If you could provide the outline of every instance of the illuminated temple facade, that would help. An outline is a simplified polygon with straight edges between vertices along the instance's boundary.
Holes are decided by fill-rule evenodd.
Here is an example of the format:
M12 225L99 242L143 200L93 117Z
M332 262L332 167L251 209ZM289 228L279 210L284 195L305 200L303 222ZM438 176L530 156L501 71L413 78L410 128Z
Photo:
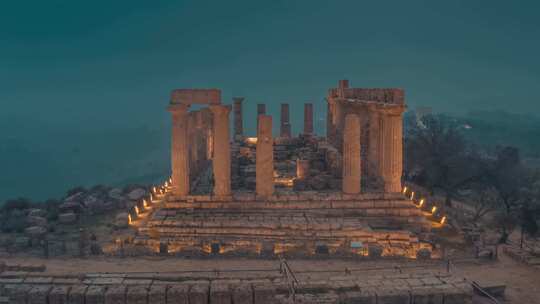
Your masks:
M234 97L231 105L222 104L221 91L217 89L179 89L172 92L168 109L172 116L171 173L170 190L143 223L138 226L137 243L157 251L167 250L171 255L189 252L232 254L238 253L258 255L294 254L393 255L415 257L418 250L428 248L418 239L421 234L429 231L430 227L417 207L402 195L402 115L406 107L403 89L376 89L350 88L348 80L341 80L336 88L329 89L327 99L327 137L315 135L313 114L317 111L311 103L304 104L304 125L298 136L293 135L289 114L289 104L280 104L279 137L272 134L273 117L266 114L266 104L257 104L257 134L251 137L244 134L243 121L243 97ZM197 110L189 111L193 104L199 105ZM230 124L231 112L235 120Z

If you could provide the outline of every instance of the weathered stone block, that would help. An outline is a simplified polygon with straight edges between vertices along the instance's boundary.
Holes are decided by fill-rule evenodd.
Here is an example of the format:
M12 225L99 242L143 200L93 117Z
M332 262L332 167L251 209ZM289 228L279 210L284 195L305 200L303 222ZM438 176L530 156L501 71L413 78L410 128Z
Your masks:
M25 304L27 303L28 295L33 286L28 285L20 284L9 284L4 286L4 290L5 294L9 300L9 302L7 303L14 304Z
M468 303L472 301L472 294L469 294L461 290L455 289L451 290L447 290L444 292L443 299L444 299L443 303L446 304L457 304Z
M416 288L411 290L411 304L443 304L443 294L438 290L431 287L425 287L421 288Z
M73 285L71 289L68 297L69 301L68 303L73 304L85 304L85 295L88 287L85 285Z
M227 284L223 282L213 282L211 283L210 292L210 304L231 304L232 299L228 284Z
M253 293L252 286L249 284L239 284L232 287L232 296L233 304L253 304Z
M378 289L377 291L376 289L377 300L377 304L409 304L410 302L410 296L408 292L408 291L403 290L389 289Z
M126 296L126 286L122 285L113 285L108 288L105 294L105 304L125 304Z
M49 304L68 304L68 300L69 292L71 288L72 287L68 286L57 285L53 287L49 293L48 298Z
M177 284L179 285L174 285L170 286L167 290L167 304L186 304L190 303L188 301L189 285Z
M209 284L205 282L199 282L201 283L194 284L190 289L188 294L189 296L189 304L208 304L209 294Z
M367 290L362 290L360 291L352 291L346 292L340 295L340 302L338 303L349 304L375 304L377 303L377 299L375 293L371 291Z
M166 304L166 298L167 286L165 285L157 285L154 283L150 288L148 292L148 303L151 304Z
M40 304L47 303L47 301L48 295L52 287L51 286L43 285L36 285L29 291L28 296L28 304Z
M85 300L84 304L104 304L105 294L106 288L102 286L98 286L94 285L93 286L89 286L86 292L85 296Z
M147 304L148 294L148 290L146 285L129 285L126 297L126 302L130 304Z
M254 284L253 287L254 299L254 303L259 304L270 304L275 303L276 290L273 286L266 284L261 285L257 284Z

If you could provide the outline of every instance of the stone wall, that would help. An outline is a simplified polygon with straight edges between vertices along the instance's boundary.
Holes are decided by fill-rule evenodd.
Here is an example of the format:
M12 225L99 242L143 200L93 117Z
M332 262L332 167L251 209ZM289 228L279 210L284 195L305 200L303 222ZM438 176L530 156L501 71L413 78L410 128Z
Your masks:
M170 304L188 303L193 304L265 304L290 303L290 286L283 277L275 276L266 278L246 279L241 277L233 278L213 279L156 273L151 276L142 274L116 273L107 274L101 273L72 276L53 275L47 276L30 276L22 274L2 273L0 277L0 300L12 304L58 304L62 303L79 304ZM350 274L340 275L318 280L301 280L295 289L295 299L297 303L409 303L462 304L471 301L472 292L471 287L462 279L446 274L420 273L409 274L390 274L382 275Z

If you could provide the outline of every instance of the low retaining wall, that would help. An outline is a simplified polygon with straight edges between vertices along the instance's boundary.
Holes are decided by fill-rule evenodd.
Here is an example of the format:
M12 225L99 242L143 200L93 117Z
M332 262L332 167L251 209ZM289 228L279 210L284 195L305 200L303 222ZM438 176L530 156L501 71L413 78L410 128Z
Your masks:
M290 287L283 278L242 280L238 279L189 280L185 277L180 277L169 274L156 274L147 277L128 274L91 274L79 276L30 276L24 274L2 273L0 277L0 300L12 304L59 304L63 303L80 304L166 304L170 303L209 304L263 304L286 303L290 296ZM295 290L297 303L404 303L463 304L471 300L472 289L464 280L447 275L437 275L429 273L413 273L411 274L379 275L347 275L332 277L322 281L300 281Z

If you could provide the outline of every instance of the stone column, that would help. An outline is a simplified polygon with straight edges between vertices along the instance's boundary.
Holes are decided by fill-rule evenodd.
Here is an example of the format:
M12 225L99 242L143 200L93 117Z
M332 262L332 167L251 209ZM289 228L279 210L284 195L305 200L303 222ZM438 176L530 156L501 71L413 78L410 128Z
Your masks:
M380 162L379 164L380 168L381 176L384 182L384 192L401 192L402 161L402 155L403 151L402 140L402 110L400 109L397 111L386 111L381 116L380 122L381 126L381 135L380 142L383 143L379 146Z
M368 174L371 176L376 176L380 175L380 171L379 164L380 162L379 157L380 133L381 135L380 120L380 115L375 107L370 107L368 111L369 119L369 127L368 134L369 138L368 143L368 155L367 159L368 161L367 166Z
M313 107L312 103L305 103L304 106L304 134L313 134Z
M211 105L210 108L213 114L214 142L214 147L215 151L213 159L214 187L213 193L217 196L226 196L231 194L231 177L229 127L229 117L230 107L223 105Z
M242 103L244 99L243 97L233 97L234 113L234 135L236 140L236 137L242 137L243 135L243 126L242 107Z
M333 105L332 101L328 98L327 105L327 124L326 133L327 141L332 144L334 145L334 138L335 128L333 122L333 115L334 117L333 110Z
M268 115L259 115L259 123L257 135L256 158L256 195L263 197L267 197L272 195L274 191L274 178L273 174L274 170L273 157L272 121L272 117Z
M333 105L333 115L334 135L334 144L336 148L340 151L342 151L343 136L344 122L344 105L340 102L336 100L336 101Z
M197 136L196 115L197 111L193 111L188 114L188 132L187 130L188 135L189 155L189 167L193 170L190 170L190 174L195 174L198 170L198 157L197 148L198 144L197 141Z
M343 192L349 194L355 194L360 193L361 187L361 165L360 142L360 138L361 134L360 129L360 118L355 114L348 114L345 118L345 122L343 138L343 162L342 175L343 173L342 188Z
M188 106L183 104L171 104L168 109L172 116L171 160L172 178L172 191L174 195L185 196L189 193L189 151L187 134L188 128L188 121L187 117Z
M290 138L291 136L291 127L289 117L289 104L285 103L282 103L281 106L280 127L280 136Z
M266 113L266 105L264 104L257 104L257 131L258 133L259 120L259 116L261 115L265 115Z

